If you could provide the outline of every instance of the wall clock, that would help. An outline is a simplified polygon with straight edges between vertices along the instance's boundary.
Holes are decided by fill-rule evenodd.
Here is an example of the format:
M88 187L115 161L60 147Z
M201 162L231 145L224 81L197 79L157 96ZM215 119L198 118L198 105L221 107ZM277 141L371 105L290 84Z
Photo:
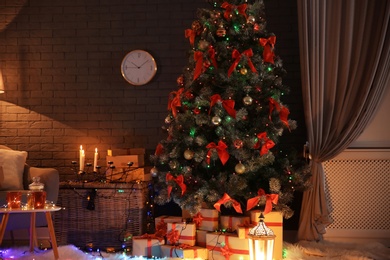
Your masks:
M121 71L122 75L126 81L133 85L139 86L144 85L151 81L155 75L157 71L157 65L155 60L153 56L149 52L142 50L133 50L126 54L122 61L121 66Z

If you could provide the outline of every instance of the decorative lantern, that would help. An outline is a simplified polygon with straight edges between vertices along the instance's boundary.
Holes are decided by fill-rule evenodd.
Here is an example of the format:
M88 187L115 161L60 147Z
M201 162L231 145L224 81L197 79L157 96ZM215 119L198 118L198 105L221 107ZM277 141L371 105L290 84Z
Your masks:
M275 237L274 232L264 224L264 216L262 212L259 218L260 220L257 226L251 229L248 234L250 260L273 260L273 253Z

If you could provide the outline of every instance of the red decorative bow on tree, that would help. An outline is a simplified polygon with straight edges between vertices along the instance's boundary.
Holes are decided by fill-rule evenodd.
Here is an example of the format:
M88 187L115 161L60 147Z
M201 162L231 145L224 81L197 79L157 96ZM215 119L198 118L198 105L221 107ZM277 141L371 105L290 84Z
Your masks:
M180 95L183 93L184 89L185 88L181 88L177 91L172 91L170 94L169 100L168 103L168 110L171 110L174 117L176 117L177 113L177 107L181 107Z
M245 17L246 19L247 17L246 11L247 5L248 4L242 4L237 6L232 4L230 4L226 2L225 2L220 6L225 9L226 9L224 13L224 17L226 20L230 20L230 16L233 10L237 9L238 13L239 13Z
M227 162L230 156L228 152L226 151L227 147L227 146L224 142L220 140L217 145L213 142L209 143L206 147L208 149L209 149L208 153L206 157L207 163L210 164L211 152L212 152L211 149L216 149L218 154L219 158L223 165Z
M241 206L239 202L233 199L226 193L224 193L223 197L214 204L214 208L216 208L220 213L220 206L226 204L224 203L231 202L233 206L233 207L237 213L242 213L242 211Z
M183 175L180 175L175 178L172 174L168 173L167 173L166 177L166 181L168 182L173 180L174 181L176 182L181 189L182 191L181 195L183 195L185 193L186 189L186 184L184 183L184 179ZM168 184L167 191L168 189L168 199L170 196L170 194L172 190L172 186Z
M186 29L185 32L185 38L189 38L189 39L191 46L194 46L195 39L196 35L200 35L198 34L200 33L195 30L191 29Z
M234 118L236 117L236 112L234 108L235 104L235 101L230 99L226 100L222 100L221 96L218 94L216 94L211 97L209 115L211 111L211 109L217 102L221 102L222 104L222 105L228 114Z
M276 43L276 36L270 36L268 39L264 38L260 38L259 41L261 46L263 46L263 59L266 63L267 62L274 64L274 59L275 55L273 51L275 43Z
M232 53L232 57L234 60L233 64L231 66L228 71L228 77L230 77L230 76L235 69L239 63L242 57L242 56L246 56L248 61L248 64L250 68L253 73L257 73L257 71L252 62L250 58L251 57L253 56L253 52L252 49L250 49L246 50L241 53L239 53L239 51L235 49L234 49Z
M195 80L200 76L203 71L203 52L201 51L196 51L194 54L194 59L196 62L194 74L193 79Z
M272 211L272 204L277 204L278 200L278 194L266 194L264 190L260 188L258 191L258 196L248 199L247 204L247 211L258 205L259 201L260 201L261 197L265 196L266 198L266 202L264 212L264 214L266 214Z
M156 146L155 155L159 156L163 151L163 145L160 143Z
M214 67L216 68L218 67L217 64L215 57L216 53L214 48L212 47L214 46L209 46L208 53L208 55Z
M275 143L270 139L266 136L266 132L262 132L262 133L257 134L258 139L259 139L255 146L254 145L254 149L259 149L261 146L260 155L262 155L266 154L269 150L270 149L275 146Z
M271 116L274 109L276 109L279 113L279 117L282 122L289 128L288 120L288 116L290 112L286 107L280 105L277 101L272 98L269 98L269 107L270 109L269 114L269 118L271 121Z

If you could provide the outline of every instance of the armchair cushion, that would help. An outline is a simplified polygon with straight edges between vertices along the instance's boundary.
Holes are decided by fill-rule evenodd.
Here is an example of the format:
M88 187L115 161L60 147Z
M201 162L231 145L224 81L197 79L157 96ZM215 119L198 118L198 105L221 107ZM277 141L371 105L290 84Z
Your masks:
M23 189L23 179L24 167L26 162L27 156L27 152L23 151L18 151L7 149L0 149L0 190L19 190Z

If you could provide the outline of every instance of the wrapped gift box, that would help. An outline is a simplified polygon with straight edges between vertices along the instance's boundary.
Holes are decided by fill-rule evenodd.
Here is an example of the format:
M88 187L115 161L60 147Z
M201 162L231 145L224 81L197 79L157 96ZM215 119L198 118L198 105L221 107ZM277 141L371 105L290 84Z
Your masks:
M264 221L267 226L271 229L272 229L275 235L274 251L273 255L274 259L282 259L283 247L283 217L281 213L282 212L278 212L274 211L272 212L268 212L270 213L264 215ZM258 223L261 212L260 210L251 210L253 211L249 211L251 219L251 223L257 225Z
M238 225L237 227L237 231L236 229L237 234L240 239L247 238L248 238L248 236L249 230L256 226L257 225L251 224L246 224L242 225Z
M107 164L109 161L113 162L113 165L117 168L129 168L128 163L131 162L133 163L132 167L143 167L144 165L144 157L140 155L136 154L132 155L123 155L111 156L107 155L106 158Z
M162 222L166 224L168 223L181 222L182 222L182 217L178 216L172 216L164 215L162 216L156 217L155 220L155 225L156 227Z
M164 245L160 247L162 252L162 257L169 257L189 259L208 259L208 249L197 246L177 245L179 246L168 245Z
M191 246L195 246L196 240L196 225L193 223L178 222L180 223L167 223L167 244L173 244L168 240L170 240L170 236L174 236L171 234L175 233L178 234L178 239L177 243L182 244L190 245Z
M221 229L223 229L231 231L236 231L238 226L240 225L249 224L250 222L250 217L248 216L221 216L220 220L221 224Z
M206 247L206 234L210 231L205 230L201 230L197 229L196 232L196 245L202 247Z
M219 213L217 210L213 209L201 209L199 213L194 216L193 217L193 222L197 224L197 229L211 231L215 231L218 229L219 223Z
M151 176L150 171L151 167L143 167L139 168L135 167L130 167L126 168L118 168L110 169L105 172L106 176L106 179L110 182L123 182L125 183L133 181L149 181L151 180Z
M161 257L161 247L164 243L164 239L153 238L153 235L141 235L143 236L139 236L133 237L132 254L134 256L138 256L157 257Z
M208 232L206 236L206 242L207 246L206 247L209 251L209 259L218 260L225 260L227 259L223 253L228 252L231 254L228 260L249 260L249 244L248 239L242 239L238 238L237 234L233 233Z

